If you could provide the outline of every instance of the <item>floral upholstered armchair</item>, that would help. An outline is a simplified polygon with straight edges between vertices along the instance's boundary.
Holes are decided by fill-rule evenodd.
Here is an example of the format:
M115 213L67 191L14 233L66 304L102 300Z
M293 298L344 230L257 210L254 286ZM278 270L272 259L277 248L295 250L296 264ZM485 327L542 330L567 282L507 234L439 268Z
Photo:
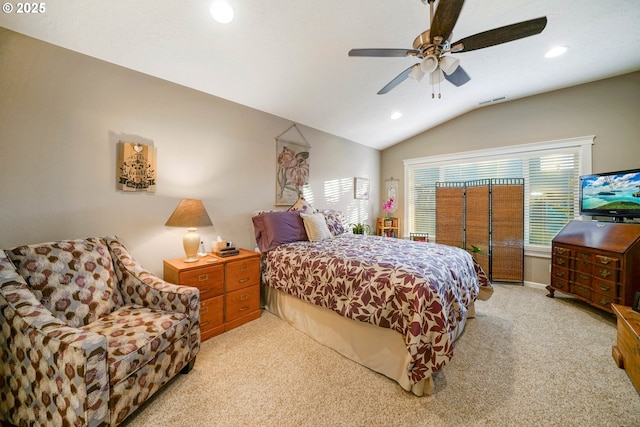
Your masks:
M18 247L0 252L0 420L21 426L60 425L87 426L113 426L120 423L177 373L190 371L200 347L199 316L199 291L195 288L170 284L152 275L141 267L115 237L62 241Z

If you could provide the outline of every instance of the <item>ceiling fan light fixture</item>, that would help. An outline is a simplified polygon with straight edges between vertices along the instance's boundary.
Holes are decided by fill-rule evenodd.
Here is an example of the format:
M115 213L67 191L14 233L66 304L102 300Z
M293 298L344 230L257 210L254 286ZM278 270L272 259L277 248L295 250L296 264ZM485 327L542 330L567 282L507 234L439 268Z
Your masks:
M409 77L418 82L420 82L424 76L426 74L422 71L420 66L414 66L413 69L409 75Z
M231 6L225 1L220 0L216 0L211 4L210 9L210 14L218 23L225 24L229 23L233 20L234 16L234 12Z
M449 56L443 56L440 60L440 67L445 74L450 75L458 68L459 64L459 59Z
M430 74L430 84L435 85L441 83L444 79L443 73L442 72L440 68L437 68L436 70L431 73Z
M432 55L427 55L424 59L420 64L420 68L423 73L425 74L429 74L436 70L438 66L438 60L436 56Z

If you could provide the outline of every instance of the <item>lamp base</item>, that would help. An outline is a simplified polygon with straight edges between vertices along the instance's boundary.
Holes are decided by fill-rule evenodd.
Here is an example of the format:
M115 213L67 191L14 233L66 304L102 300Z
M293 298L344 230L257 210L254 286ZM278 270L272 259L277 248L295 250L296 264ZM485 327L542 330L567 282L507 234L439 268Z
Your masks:
M197 232L197 228L187 228L187 233L183 238L183 246L185 251L186 257L183 261L187 263L196 262L199 260L197 253L199 247L200 241L200 237Z

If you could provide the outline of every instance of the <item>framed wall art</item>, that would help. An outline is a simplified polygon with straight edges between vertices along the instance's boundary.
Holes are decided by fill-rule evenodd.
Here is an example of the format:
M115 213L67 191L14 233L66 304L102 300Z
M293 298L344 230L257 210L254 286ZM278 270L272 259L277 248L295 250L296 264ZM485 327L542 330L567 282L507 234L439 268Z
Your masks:
M369 199L370 186L370 182L368 178L354 177L354 199Z

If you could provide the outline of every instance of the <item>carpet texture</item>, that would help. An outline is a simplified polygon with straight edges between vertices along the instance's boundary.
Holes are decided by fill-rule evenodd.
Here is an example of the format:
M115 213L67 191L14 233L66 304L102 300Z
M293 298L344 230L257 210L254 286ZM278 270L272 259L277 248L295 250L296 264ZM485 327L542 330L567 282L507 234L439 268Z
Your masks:
M476 318L469 320L465 332L457 342L453 360L434 376L435 392L432 396L417 397L403 390L394 382L349 360L312 340L266 311L261 318L203 343L194 368L189 375L179 375L153 397L123 424L128 427L151 426L499 426L640 426L640 397L624 370L618 369L611 355L611 348L616 342L615 316L597 310L576 300L556 294L556 299L546 298L544 289L497 284L493 298L476 302Z

